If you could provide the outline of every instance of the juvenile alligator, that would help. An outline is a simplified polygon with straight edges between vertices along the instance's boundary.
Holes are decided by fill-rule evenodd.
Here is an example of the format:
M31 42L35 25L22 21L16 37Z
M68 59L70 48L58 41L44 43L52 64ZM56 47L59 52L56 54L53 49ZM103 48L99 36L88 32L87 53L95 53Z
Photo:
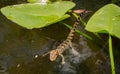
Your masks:
M64 40L61 44L56 47L57 48L48 52L43 55L44 56L48 54L50 54L50 61L55 61L59 55L60 57L61 55L62 60L62 64L65 64L64 57L62 53L67 49L70 47L73 49L71 50L74 50L72 46L72 42L71 42L73 38L74 34L74 33L79 22L79 18L80 19L79 17L75 23L74 23L72 28L69 33L66 40Z

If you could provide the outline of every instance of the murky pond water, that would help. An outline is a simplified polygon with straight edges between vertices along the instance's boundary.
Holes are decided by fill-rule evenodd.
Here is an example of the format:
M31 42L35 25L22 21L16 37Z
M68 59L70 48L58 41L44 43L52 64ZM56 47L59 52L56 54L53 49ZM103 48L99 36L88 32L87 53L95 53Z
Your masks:
M76 56L75 57L70 48L64 53L66 63L63 66L61 63L61 59L60 57L54 62L49 61L49 56L42 57L40 56L51 49L55 48L59 43L60 42L64 40L69 32L69 29L62 25L57 23L57 24L52 25L41 29L37 29L29 30L21 27L10 21L6 18L0 13L0 74L111 74L110 62L106 54L100 49L103 49L99 47L82 36L76 33L76 34L73 41L73 46L76 51L79 54ZM109 0L74 0L74 1L77 5L75 9L81 8L88 9L94 12L95 11L99 8L106 4L110 2ZM0 7L4 7L4 6L16 4L21 3L25 3L25 0L0 0ZM65 21L69 23L69 19ZM79 25L77 29L81 29ZM88 18L84 19L87 20Z

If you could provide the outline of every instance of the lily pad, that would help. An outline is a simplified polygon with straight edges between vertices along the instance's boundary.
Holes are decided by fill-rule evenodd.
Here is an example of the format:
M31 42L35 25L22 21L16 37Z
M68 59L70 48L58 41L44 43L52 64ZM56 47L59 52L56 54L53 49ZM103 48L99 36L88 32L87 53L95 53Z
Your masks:
M64 14L69 10L75 6L76 5L72 2L68 1L60 1L58 2L51 3L47 4L33 3L20 4L16 5L14 5L5 7L4 6L1 10L4 15L9 19L21 26L29 29L35 28L39 28L47 26L57 22L65 19L71 16L67 14Z
M116 6L118 5L113 4L109 4L105 6L100 9L91 17L86 26L85 29L91 32L106 33L108 33L117 37L120 38L120 7Z

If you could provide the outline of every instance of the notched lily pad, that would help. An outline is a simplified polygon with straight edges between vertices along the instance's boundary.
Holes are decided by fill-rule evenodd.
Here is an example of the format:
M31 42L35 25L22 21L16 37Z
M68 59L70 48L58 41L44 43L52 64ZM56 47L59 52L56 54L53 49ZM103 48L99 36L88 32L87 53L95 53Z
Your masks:
M16 5L4 7L1 10L2 12L6 17L19 25L29 29L35 28L39 28L47 26L57 22L65 19L71 16L67 14L64 14L69 10L75 6L76 5L72 2L68 1L59 1L61 2L56 2L43 5L44 4L36 3L29 3Z
M104 33L108 33L117 37L120 38L120 7L116 6L118 5L113 4L109 4L105 6L98 10L90 19L87 24L85 29L92 32Z

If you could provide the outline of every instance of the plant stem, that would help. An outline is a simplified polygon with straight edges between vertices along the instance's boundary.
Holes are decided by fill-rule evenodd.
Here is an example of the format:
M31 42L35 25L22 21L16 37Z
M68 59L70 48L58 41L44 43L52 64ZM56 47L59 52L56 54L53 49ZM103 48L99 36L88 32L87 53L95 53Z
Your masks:
M110 60L111 64L112 74L116 74L115 70L114 59L112 46L112 39L110 34L109 37L109 50Z
M83 25L84 26L86 26L88 24L85 22L84 21L80 16L80 21ZM95 35L100 39L103 40L98 34L99 33L92 33ZM77 14L73 13L71 14L76 18L78 18L79 16Z
M90 40L93 40L91 39L93 38L88 35L78 30L75 30L75 31L85 37ZM58 22L64 25L70 29L72 29L72 27L67 24L63 22Z
M80 20L83 25L86 26L86 23L82 20L81 16L80 19ZM76 18L78 18L79 16L77 14L73 13L71 14Z

